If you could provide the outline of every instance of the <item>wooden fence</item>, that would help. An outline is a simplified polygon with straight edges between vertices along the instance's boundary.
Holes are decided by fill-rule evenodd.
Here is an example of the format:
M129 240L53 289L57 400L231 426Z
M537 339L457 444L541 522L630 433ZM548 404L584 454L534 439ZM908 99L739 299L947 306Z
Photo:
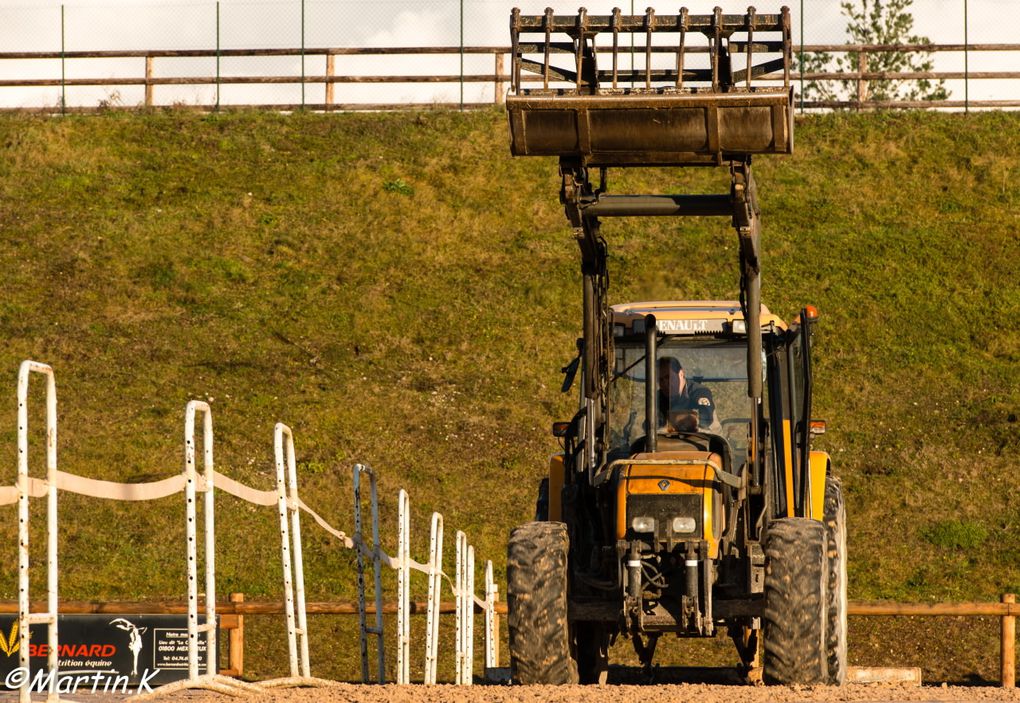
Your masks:
M805 72L798 75L802 94L804 82L816 80L833 81L854 85L853 98L846 100L805 100L802 95L798 103L799 108L844 109L935 108L1020 108L1020 83L1016 90L1017 98L997 100L969 100L969 81L974 80L1015 80L1020 78L1020 71L970 71L968 57L971 52L1020 52L1020 44L860 44L856 45L838 44L833 45L805 45L800 49L807 55L821 52L849 54L855 56L856 70L851 72ZM869 81L901 81L933 80L964 80L964 99L878 101L869 99ZM930 52L954 52L964 54L964 71L920 71L876 72L867 70L868 54L885 53L926 54ZM1014 58L1009 65L1017 65Z
M969 602L929 604L915 603L852 601L848 604L848 616L904 616L923 617L944 616L961 617L971 616L1000 618L1000 679L1002 687L1015 688L1016 654L1016 617L1020 615L1020 606L1014 594L1003 594L999 602ZM243 675L244 615L284 615L286 605L281 601L245 601L243 594L233 593L227 601L216 604L221 628L229 631L228 665L222 672L236 676ZM60 603L59 612L63 614L185 614L188 605L184 602L112 602L66 601ZM358 611L357 603L349 601L328 601L324 602L307 602L306 607L307 613L313 615L356 615ZM0 602L0 614L17 613L17 602ZM426 603L411 601L411 614L425 614ZM440 607L441 614L451 614L456 612L455 602L443 602ZM394 615L397 611L397 603L384 603L383 612ZM496 603L496 613L506 614L506 603ZM367 613L374 614L374 604L367 604ZM44 604L31 604L33 609L43 608ZM475 613L482 613L476 604Z
M6 111L86 111L112 107L108 105L94 107L68 106L66 96L67 88L144 86L143 108L174 103L157 99L158 86L210 86L216 89L215 102L194 107L219 109L221 85L324 85L324 102L305 102L303 89L301 102L284 104L231 104L232 108L339 110L425 109L438 107L475 108L501 103L510 77L507 65L510 48L494 46L467 46L463 47L324 48L282 49L0 52L0 68L5 61L60 61L60 77L43 78L0 78L0 98L5 89L49 87L61 87L61 105L0 108ZM1015 80L1020 78L1020 71L969 71L967 57L973 52L1020 52L1020 44L983 44L861 45L835 44L798 47L805 54L822 52L854 54L857 70L848 72L807 72L793 76L802 89L805 81L835 81L855 87L851 100L799 100L800 109L953 108L1020 108L1020 83L1015 91L1018 97L992 100L969 100L970 80ZM344 102L337 97L337 84L431 84L492 84L492 103L453 101L443 103L377 102ZM492 73L452 73L436 75L354 74L338 71L337 57L367 56L380 58L389 57L491 56ZM964 80L964 99L881 102L869 99L869 81ZM933 71L873 72L867 70L867 55L878 52L898 52L923 55L929 52L955 52L964 54L965 71ZM300 60L301 72L295 75L253 75L221 72L221 59L240 57L287 57ZM140 58L136 76L67 78L68 62ZM195 58L215 59L215 71L205 76L157 75L156 65ZM306 71L310 59L322 65L321 72ZM779 74L762 80L783 80Z

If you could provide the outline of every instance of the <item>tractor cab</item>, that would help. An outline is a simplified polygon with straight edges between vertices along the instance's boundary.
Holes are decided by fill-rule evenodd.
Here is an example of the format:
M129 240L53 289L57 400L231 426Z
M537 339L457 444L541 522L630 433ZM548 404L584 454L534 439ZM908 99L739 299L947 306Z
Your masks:
M684 451L687 459L700 451L707 462L713 455L721 470L740 479L746 471L753 492L762 492L769 482L774 516L818 515L812 508L811 451L812 426L811 417L810 325L818 315L809 305L790 326L763 305L760 310L762 387L764 391L760 402L750 397L747 368L748 338L743 314L737 301L667 301L612 305L613 366L607 404L607 467Z
M661 450L677 445L662 440L675 437L706 441L713 435L725 440L737 462L742 464L746 456L751 422L747 392L746 347L743 316L738 302L682 302L640 303L612 306L612 316L615 362L609 398L609 436L612 457L647 450L647 438L649 389L646 365L649 316L653 318L656 332L654 382L651 395L655 405L656 448ZM783 332L787 325L763 308L762 321L764 327Z

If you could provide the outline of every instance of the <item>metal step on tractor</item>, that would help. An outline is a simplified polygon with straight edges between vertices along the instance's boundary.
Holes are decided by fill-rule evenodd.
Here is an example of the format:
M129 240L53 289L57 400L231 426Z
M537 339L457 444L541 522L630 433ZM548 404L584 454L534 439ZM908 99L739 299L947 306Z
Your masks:
M511 531L508 548L509 639L512 680L527 685L606 681L610 645L628 637L649 673L659 636L710 637L724 629L733 640L746 676L777 684L841 684L846 672L846 529L843 496L827 455L810 447L825 422L812 420L811 332L818 313L806 305L789 325L762 305L760 290L760 223L752 156L793 153L790 11L764 15L751 8L744 14L674 15L573 14L511 15L512 85L507 101L513 155L557 157L562 178L560 197L580 250L583 279L583 318L578 357L565 370L564 392L579 374L579 404L572 420L553 424L564 451L552 457L537 500L536 519ZM739 241L739 295L736 301L608 303L607 243L599 231L604 218L714 216L729 217ZM728 194L608 194L609 168L727 167L731 180Z

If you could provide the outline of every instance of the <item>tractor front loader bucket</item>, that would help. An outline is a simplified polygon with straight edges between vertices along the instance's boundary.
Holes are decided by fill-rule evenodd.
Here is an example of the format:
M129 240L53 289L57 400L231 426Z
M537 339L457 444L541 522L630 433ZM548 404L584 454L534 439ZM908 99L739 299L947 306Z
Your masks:
M713 15L656 15L650 8L645 15L588 16L583 8L576 16L556 17L550 8L544 15L525 16L515 9L510 19L513 63L511 92L507 99L513 155L555 156L582 166L638 166L720 164L729 161L745 161L753 154L791 153L793 148L793 96L790 80L792 53L789 10L784 7L780 14L756 14L752 7L743 15L724 15L717 9Z

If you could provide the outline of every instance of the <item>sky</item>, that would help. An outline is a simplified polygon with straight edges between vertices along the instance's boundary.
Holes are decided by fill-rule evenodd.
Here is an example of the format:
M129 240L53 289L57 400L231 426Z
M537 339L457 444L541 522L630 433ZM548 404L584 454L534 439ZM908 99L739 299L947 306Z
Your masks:
M61 10L63 6L63 42L66 50L214 49L217 44L217 3L207 0L66 0L0 0L0 79L60 78L60 60L4 60L3 51L59 51L61 47ZM304 44L313 47L458 46L462 33L466 45L508 45L508 14L515 3L527 14L540 14L552 0L508 2L496 0L304 0ZM937 43L964 43L964 7L966 3L969 43L1013 43L1020 23L1020 0L914 0L915 32ZM302 44L301 0L219 0L219 43L222 48L296 48ZM843 43L846 23L835 0L788 0L793 18L795 43L803 30L805 43ZM461 92L458 83L419 85L337 85L338 102L458 101ZM355 74L458 74L460 57L399 57L337 57L337 71ZM108 60L90 59L67 60L65 67L67 78L144 76L144 58ZM299 75L301 70L299 57L221 59L222 75ZM300 86L223 86L220 95L221 103L301 102ZM70 87L66 93L68 105L96 105L103 101L132 106L143 101L143 87ZM0 107L55 105L60 101L60 87L33 88L0 86ZM154 66L156 76L214 76L215 59L157 59ZM215 100L214 86L160 86L155 89L156 103L209 103ZM1020 80L970 81L970 99L1020 99ZM969 70L1015 70L1020 52L971 52ZM608 14L614 5L641 15L649 0L586 1L589 14ZM747 5L686 0L690 13L708 13L718 3L728 12L743 12ZM467 84L465 101L492 101L493 84ZM963 70L963 53L936 54L936 70ZM492 56L466 57L465 73L492 73ZM325 73L325 58L308 56L304 67L307 74ZM305 86L308 102L322 102L322 86ZM948 82L952 98L963 99L963 81ZM581 0L557 7L558 12L573 14ZM775 11L759 4L759 11Z

